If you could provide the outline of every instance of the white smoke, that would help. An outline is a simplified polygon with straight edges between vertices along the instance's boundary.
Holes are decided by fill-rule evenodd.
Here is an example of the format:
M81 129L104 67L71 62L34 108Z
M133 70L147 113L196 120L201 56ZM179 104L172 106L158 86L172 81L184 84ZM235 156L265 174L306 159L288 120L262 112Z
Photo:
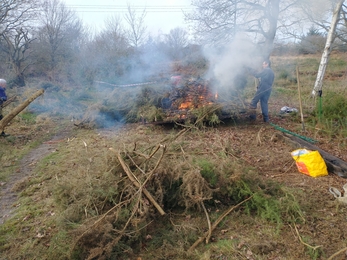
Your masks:
M205 49L205 56L209 59L210 63L210 70L207 76L218 80L219 87L224 88L233 88L233 82L237 76L244 72L244 67L254 67L258 65L261 60L261 53L257 53L256 47L248 37L244 34L238 34L234 39L234 40L225 46L218 52L214 50L209 49Z

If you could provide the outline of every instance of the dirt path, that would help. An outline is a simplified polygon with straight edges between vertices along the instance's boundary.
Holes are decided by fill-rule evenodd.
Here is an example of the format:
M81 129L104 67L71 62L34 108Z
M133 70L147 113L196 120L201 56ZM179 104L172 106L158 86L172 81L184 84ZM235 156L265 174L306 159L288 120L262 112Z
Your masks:
M18 191L14 190L14 186L19 182L24 180L31 175L32 171L35 167L38 162L45 157L56 150L56 147L59 142L64 140L67 135L72 131L68 129L64 129L64 130L58 133L50 140L43 143L39 146L28 153L20 162L20 169L14 173L10 176L7 182L0 184L0 225L2 225L8 218L12 216L16 208L15 204L17 200L18 195Z

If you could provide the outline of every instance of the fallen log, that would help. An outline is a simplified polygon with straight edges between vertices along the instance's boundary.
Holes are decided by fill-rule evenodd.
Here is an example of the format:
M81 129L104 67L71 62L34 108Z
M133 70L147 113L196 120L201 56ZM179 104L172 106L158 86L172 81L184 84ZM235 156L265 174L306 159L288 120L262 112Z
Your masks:
M319 152L323 158L328 168L328 172L336 174L341 177L346 178L347 178L347 162L344 161L336 157L314 145L304 140L294 136L284 133L283 134L286 140L290 141L296 148L305 148L309 150L315 150L319 151Z
M16 116L23 110L32 102L38 97L44 93L44 90L42 89L37 91L33 94L33 95L15 108L0 121L0 131L4 131L4 129L12 119Z

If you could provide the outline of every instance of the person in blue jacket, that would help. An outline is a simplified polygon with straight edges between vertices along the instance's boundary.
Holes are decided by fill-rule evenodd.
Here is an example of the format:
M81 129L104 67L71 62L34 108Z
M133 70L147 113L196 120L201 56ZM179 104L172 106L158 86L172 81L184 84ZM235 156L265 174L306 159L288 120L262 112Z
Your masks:
M6 80L2 79L0 79L0 121L1 121L3 117L2 112L2 108L3 102L7 100L6 89L6 84L7 86ZM3 130L2 133L1 132L0 136L6 136L6 135Z
M262 65L263 69L260 73L257 72L253 70L249 70L250 74L254 76L255 77L260 79L260 82L257 88L257 90L250 104L250 108L252 109L256 109L257 107L258 102L260 102L260 105L264 122L269 122L268 103L269 97L270 97L275 76L273 71L271 68L271 64L270 60L266 59L268 60L264 60ZM254 120L256 119L256 115L254 110L250 117L253 121Z

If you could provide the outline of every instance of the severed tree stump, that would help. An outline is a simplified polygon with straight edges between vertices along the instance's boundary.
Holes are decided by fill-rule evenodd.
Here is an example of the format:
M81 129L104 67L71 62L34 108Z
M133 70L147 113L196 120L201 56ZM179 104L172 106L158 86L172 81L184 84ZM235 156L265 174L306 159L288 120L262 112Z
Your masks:
M33 95L15 108L0 121L0 132L3 131L4 131L4 129L12 119L16 116L23 110L32 102L38 97L44 93L44 89L43 89L36 91Z

